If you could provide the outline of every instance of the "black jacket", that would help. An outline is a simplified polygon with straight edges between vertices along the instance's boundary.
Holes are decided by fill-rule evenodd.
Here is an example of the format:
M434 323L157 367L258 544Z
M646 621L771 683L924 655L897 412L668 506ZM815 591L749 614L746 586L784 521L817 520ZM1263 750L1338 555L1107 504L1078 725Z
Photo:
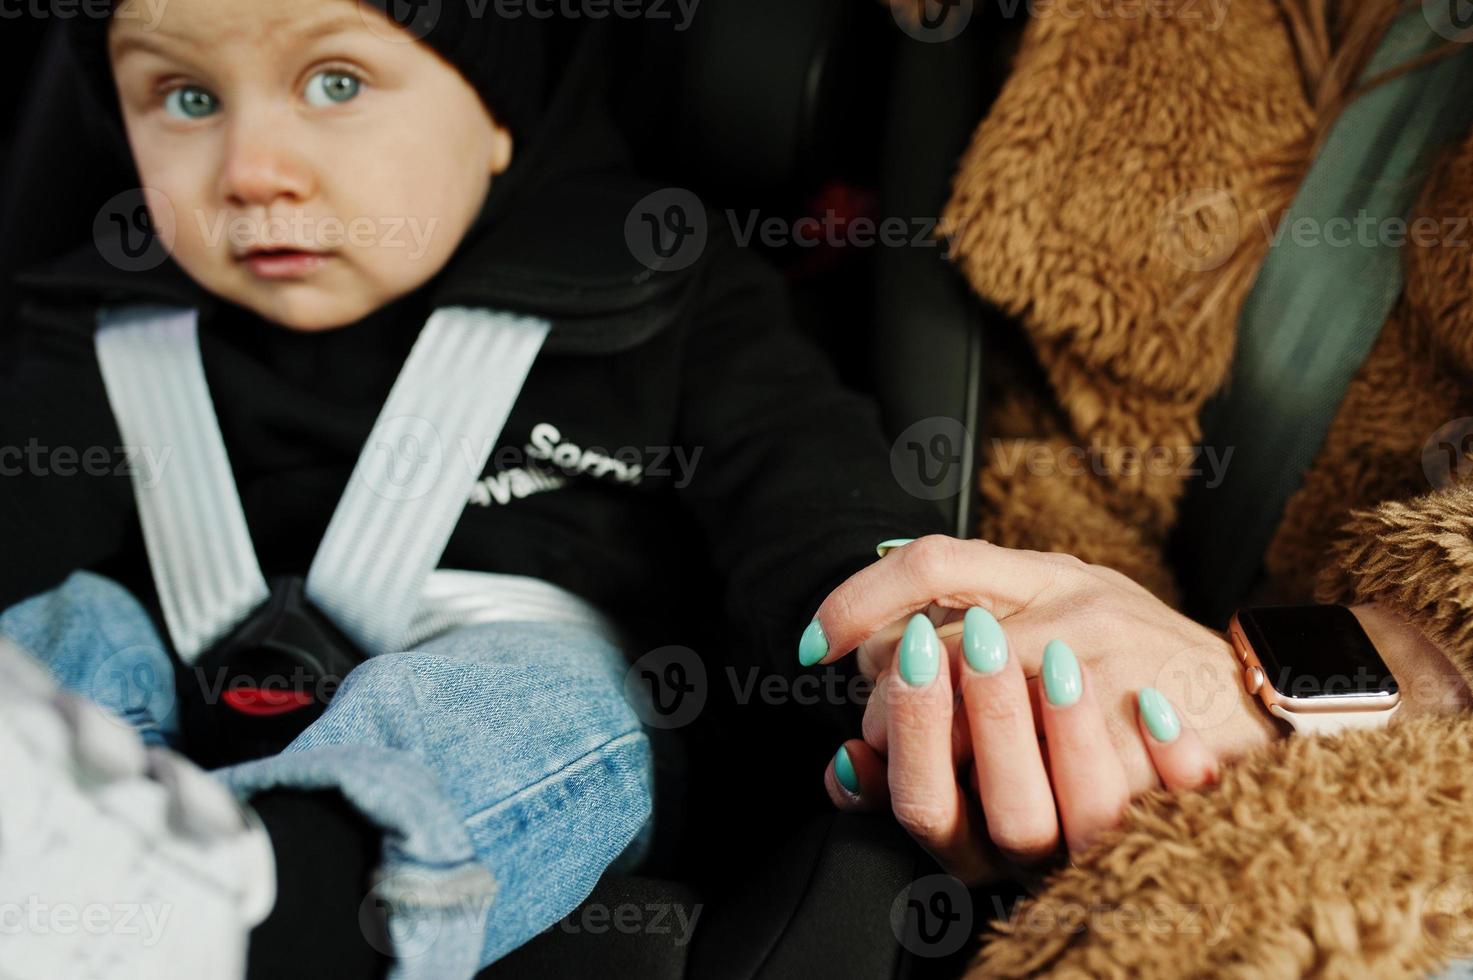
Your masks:
M93 350L94 317L101 303L156 301L200 308L203 363L263 573L304 575L370 430L421 324L440 305L472 305L548 317L554 325L440 565L529 575L562 585L602 607L652 645L675 641L662 630L693 574L691 556L704 553L719 577L727 638L784 675L797 673L797 641L825 593L875 558L876 542L946 530L940 511L897 485L873 405L841 387L825 358L794 330L784 282L758 258L729 239L716 219L702 260L682 272L651 272L630 255L623 218L650 188L629 176L614 154L586 152L572 168L542 164L591 134L586 85L581 94L560 91L544 131L493 194L479 222L449 266L427 286L348 328L310 335L288 331L205 294L170 262L146 274L116 270L91 245L19 278L22 353L0 382L0 608L53 586L75 569L97 568L127 583L158 615L126 467L131 464L110 411ZM576 446L580 464L568 469L537 457L549 445Z

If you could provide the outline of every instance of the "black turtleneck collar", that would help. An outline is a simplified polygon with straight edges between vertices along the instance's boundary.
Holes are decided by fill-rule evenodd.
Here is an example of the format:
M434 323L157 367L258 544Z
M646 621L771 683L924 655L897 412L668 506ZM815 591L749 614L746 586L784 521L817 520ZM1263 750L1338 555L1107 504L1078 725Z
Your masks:
M318 332L294 330L274 324L233 303L218 303L209 329L215 338L249 356L292 385L304 390L313 390L335 402L351 402L366 391L385 396L431 312L429 289L424 286L383 306L353 324Z

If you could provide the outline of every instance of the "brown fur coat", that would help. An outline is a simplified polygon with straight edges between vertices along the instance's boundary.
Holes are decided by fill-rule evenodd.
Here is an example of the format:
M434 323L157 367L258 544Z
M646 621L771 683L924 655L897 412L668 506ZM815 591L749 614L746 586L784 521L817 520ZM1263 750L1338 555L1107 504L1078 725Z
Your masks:
M1030 471L1015 464L1021 449L1190 447L1199 440L1198 412L1226 380L1234 347L1233 320L1196 321L1174 300L1197 274L1164 230L1205 192L1233 202L1242 222L1258 227L1253 163L1304 135L1311 119L1284 24L1271 0L1234 0L1216 31L1199 16L1065 16L1044 4L1027 29L1011 75L961 163L946 217L961 268L980 295L1022 320L1028 364L993 399L982 482L983 537L1006 546L1063 551L1121 570L1173 603L1177 589L1162 551L1184 484L1176 473ZM976 975L1233 976L1422 976L1457 956L1473 955L1473 718L1457 716L1416 721L1391 730L1283 740L1228 767L1219 786L1193 793L1152 792L1134 802L1122 827L1047 882L983 948ZM1473 686L1473 482L1462 465L1435 480L1423 466L1423 447L1436 430L1473 414L1473 232L1433 247L1407 247L1407 288L1347 397L1303 489L1292 498L1266 559L1278 598L1303 601L1381 602L1398 610L1447 650ZM1437 215L1473 215L1473 138L1448 155L1432 180L1422 211ZM1144 928L1153 907L1198 908L1199 930ZM1093 907L1116 910L1117 918L1084 915L1078 928L1059 925ZM1200 0L1173 0L1129 7L1201 9Z

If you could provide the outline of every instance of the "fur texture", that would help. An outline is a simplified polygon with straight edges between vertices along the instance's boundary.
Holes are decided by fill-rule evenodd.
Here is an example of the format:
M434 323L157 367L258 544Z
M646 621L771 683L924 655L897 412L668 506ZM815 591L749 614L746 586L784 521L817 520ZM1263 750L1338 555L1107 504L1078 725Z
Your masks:
M944 222L964 273L978 294L1020 319L1024 335L1016 351L993 352L981 536L1006 546L1063 551L1118 569L1173 603L1178 593L1162 551L1186 477L1124 464L1118 451L1193 446L1199 439L1198 412L1229 375L1236 317L1199 318L1176 302L1193 277L1209 273L1235 235L1263 233L1255 165L1304 136L1313 122L1283 21L1271 0L1235 0L1218 30L1207 29L1197 0L1162 0L1152 16L1069 16L1047 3L1030 22L1008 81L961 162ZM1385 731L1287 739L1228 766L1222 784L1199 793L1150 793L1133 804L1123 825L1025 902L979 955L975 975L1415 977L1473 951L1473 717L1408 720ZM1444 647L1473 686L1473 460L1438 462L1433 432L1450 431L1454 455L1473 444L1473 230L1429 247L1407 247L1407 289L1349 392L1315 465L1289 506L1265 559L1276 599L1387 603ZM1421 213L1448 218L1473 215L1473 138L1451 151L1429 182ZM1160 906L1178 925L1193 906L1199 930L1141 928ZM1057 923L1093 905L1118 910L1071 930ZM1098 463L1060 467L1065 454L1085 451Z
M1381 731L1282 740L1223 772L1223 781L1208 790L1178 794L1156 790L1133 801L1126 821L1068 868L1051 875L1039 896L1024 901L984 947L971 975L981 977L1053 976L1143 978L1424 977L1453 959L1473 955L1473 735L1467 718L1423 718Z

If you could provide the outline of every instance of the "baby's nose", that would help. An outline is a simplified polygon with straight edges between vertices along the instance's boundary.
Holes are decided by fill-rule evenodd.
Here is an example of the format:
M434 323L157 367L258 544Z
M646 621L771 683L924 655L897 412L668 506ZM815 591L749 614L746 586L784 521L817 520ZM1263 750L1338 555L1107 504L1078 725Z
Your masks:
M232 205L269 205L283 198L298 201L306 200L313 193L314 183L311 166L281 133L279 128L273 134L268 127L236 124L227 140L219 176L221 196Z

